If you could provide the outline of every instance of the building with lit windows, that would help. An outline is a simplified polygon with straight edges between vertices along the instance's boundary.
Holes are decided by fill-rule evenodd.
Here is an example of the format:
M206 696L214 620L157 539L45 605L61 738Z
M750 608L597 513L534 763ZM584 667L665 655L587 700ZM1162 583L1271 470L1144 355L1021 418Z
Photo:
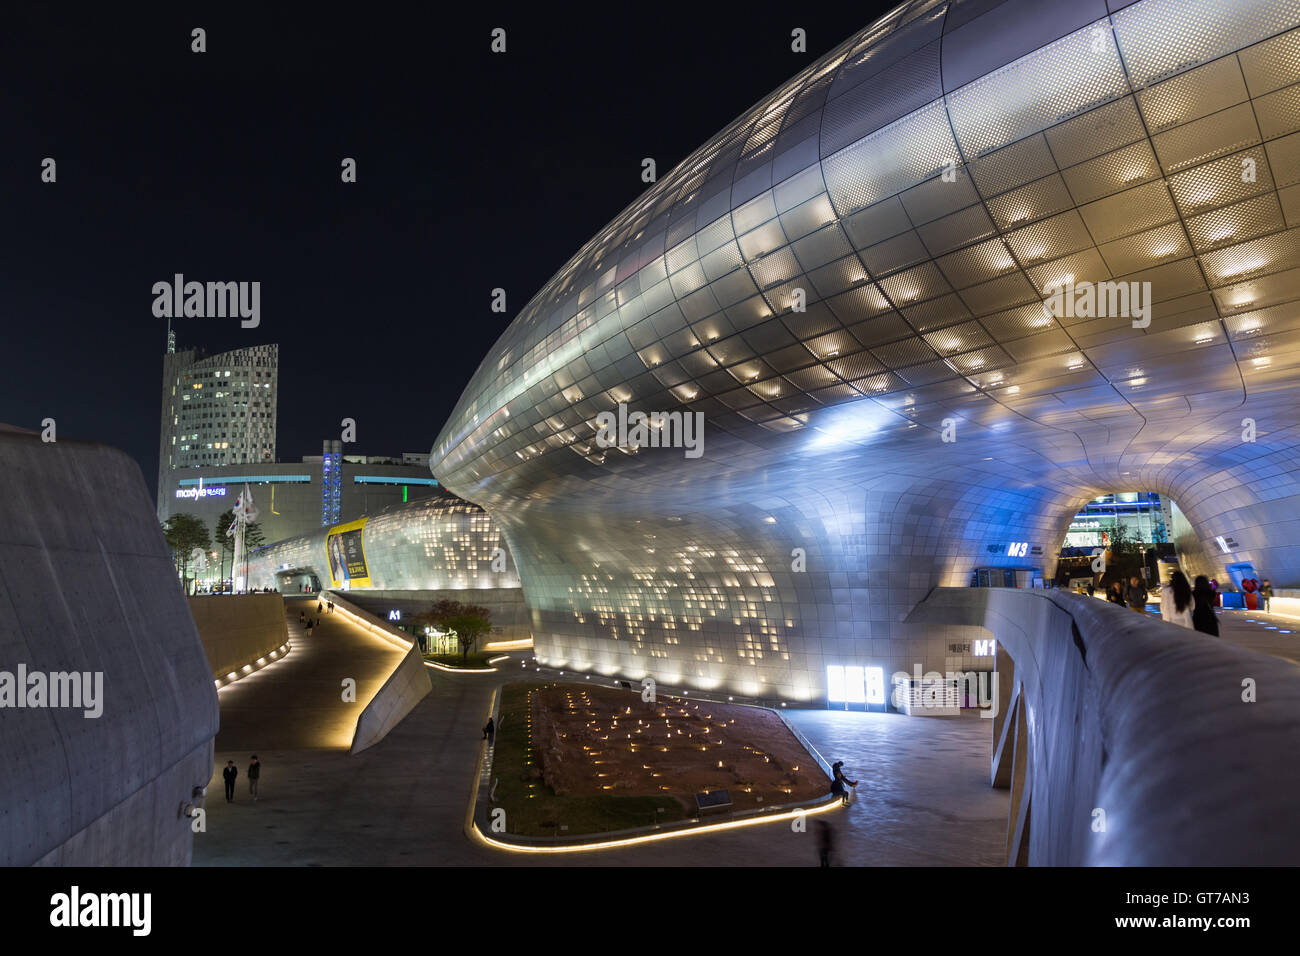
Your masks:
M1071 521L1063 547L1093 548L1109 546L1111 534L1118 528L1123 527L1129 540L1149 545L1171 543L1173 539L1173 503L1156 493L1138 492L1121 492L1099 496L1086 504Z
M321 455L305 456L298 462L277 462L256 465L230 464L172 471L160 497L160 522L177 513L192 514L202 520L216 539L218 518L232 507L247 486L258 511L257 523L266 542L279 541L441 493L438 483L429 473L426 453L405 453L399 456L343 455L339 441L324 441ZM201 587L230 576L229 555L223 576L214 560L211 569L199 575ZM212 549L220 553L222 541L216 540Z
M518 564L539 658L556 666L757 696L811 701L880 686L875 672L961 669L981 630L921 622L914 609L936 585L963 587L977 577L1042 580L1081 507L1115 488L1141 488L1178 501L1192 534L1179 555L1215 568L1249 565L1279 588L1300 585L1300 6L1295 0L919 0L905 3L772 92L658 181L579 250L523 309L485 358L432 446L431 467L445 486L493 516ZM601 415L702 415L702 455L657 442L601 440Z
M223 466L273 463L276 459L276 418L278 387L278 344L258 345L208 356L199 350L175 351L174 334L168 331L168 349L163 362L158 484L158 511L160 520L165 520L165 491L174 483L175 473L190 474L193 470Z

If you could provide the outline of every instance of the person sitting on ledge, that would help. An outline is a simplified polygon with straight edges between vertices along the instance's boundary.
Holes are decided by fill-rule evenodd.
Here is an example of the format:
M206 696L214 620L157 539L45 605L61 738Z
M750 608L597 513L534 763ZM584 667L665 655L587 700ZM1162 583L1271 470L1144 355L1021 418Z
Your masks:
M850 795L846 786L857 787L858 781L847 779L842 770L843 762L838 761L832 765L833 775L834 775L831 787L831 793L840 796L843 806L848 806L850 799Z

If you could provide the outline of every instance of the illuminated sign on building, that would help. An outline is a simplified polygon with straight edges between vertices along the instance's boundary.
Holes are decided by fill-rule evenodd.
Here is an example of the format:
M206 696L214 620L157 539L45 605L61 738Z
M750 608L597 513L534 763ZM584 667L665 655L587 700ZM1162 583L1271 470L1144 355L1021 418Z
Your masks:
M401 611L398 609L391 609L388 613L388 621L401 621Z
M1028 555L1029 546L1028 542L1012 542L1008 545L1007 556L1016 557L1024 557Z
M972 643L966 642L949 643L948 648L949 652L955 654L970 654L974 656L994 656L996 652L996 642L992 639L986 640L976 640Z
M185 488L177 489L175 497L179 499L188 498L192 498L196 499L211 496L217 496L222 497L226 496L227 489L221 485L217 487L203 487Z

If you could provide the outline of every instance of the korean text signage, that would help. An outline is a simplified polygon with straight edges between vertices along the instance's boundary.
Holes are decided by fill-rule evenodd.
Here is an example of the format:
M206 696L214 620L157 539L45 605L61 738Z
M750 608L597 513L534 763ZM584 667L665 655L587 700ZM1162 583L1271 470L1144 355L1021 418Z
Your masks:
M176 498L181 499L189 498L196 499L212 496L225 497L227 493L227 489L223 486L205 487L183 488L177 489L175 494Z

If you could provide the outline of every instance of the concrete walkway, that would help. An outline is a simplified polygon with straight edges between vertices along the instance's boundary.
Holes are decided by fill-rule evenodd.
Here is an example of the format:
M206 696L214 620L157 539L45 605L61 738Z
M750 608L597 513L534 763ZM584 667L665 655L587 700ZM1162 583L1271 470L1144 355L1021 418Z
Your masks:
M1247 610L1229 610L1218 612L1221 638L1244 648L1275 656L1295 663L1300 663L1300 621L1279 615Z
M246 774L250 756L257 753L262 766L261 789L273 788L282 777L285 761L306 762L303 772L311 767L311 752L328 751L347 753L360 712L404 656L399 649L334 616L322 612L310 638L297 621L300 609L316 619L316 600L288 599L285 604L291 650L287 656L219 690L220 728L215 740L214 773L209 783L207 805L209 833L228 825L226 818L252 807ZM234 804L226 804L221 771L228 759L234 760L239 771ZM349 677L357 681L356 702L342 701L342 681Z
M816 865L814 833L794 833L788 822L614 850L552 855L516 854L472 842L462 831L481 743L479 733L495 690L502 682L537 674L531 668L520 674L519 657L502 663L498 674L472 676L432 671L433 692L383 742L355 757L345 752L360 705L338 704L341 677L357 677L360 702L368 700L400 658L402 653L342 619L328 617L309 641L297 631L298 602L289 602L290 631L296 646L289 658L222 690L217 767L232 755L242 771L236 804L224 804L219 773L210 788L208 832L195 838L194 865L535 865L702 866ZM851 808L824 816L835 833L834 861L841 865L1002 865L1008 794L988 786L990 722L977 717L911 718L899 715L793 710L786 714L828 761L844 760L849 777L861 780ZM1291 660L1300 660L1300 625L1281 617L1230 610L1219 615L1223 639ZM251 752L258 752L264 764L260 801L249 802L244 771Z
M217 767L235 758L241 775L235 804L225 804L219 772L209 789L208 830L195 838L194 865L619 865L623 866L816 865L814 827L796 834L786 822L623 849L549 855L508 853L470 841L463 828L481 744L480 734L494 691L503 681L516 679L517 660L496 674L474 676L432 671L433 690L384 741L358 756L349 755L341 732L359 711L335 706L341 676L357 676L364 703L402 654L341 618L330 619L308 640L296 633L298 605L291 602L289 617L295 648L289 658L223 690ZM823 816L835 828L835 862L850 865L1001 865L1007 807L1006 793L987 786L990 722L976 718L910 718L896 715L794 711L787 715L829 760L842 759L860 786L851 809ZM258 803L249 801L244 773L251 752L257 752L264 766Z

